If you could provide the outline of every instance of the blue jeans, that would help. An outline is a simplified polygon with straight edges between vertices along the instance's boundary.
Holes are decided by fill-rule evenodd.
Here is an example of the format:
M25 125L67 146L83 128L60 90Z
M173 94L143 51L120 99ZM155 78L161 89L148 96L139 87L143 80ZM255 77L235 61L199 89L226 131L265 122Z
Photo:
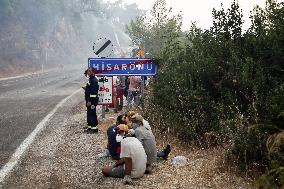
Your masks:
M134 99L134 106L137 110L138 106L139 92L140 91L135 92L137 91L132 91L128 90L127 103L126 111L129 111L130 106L133 99Z

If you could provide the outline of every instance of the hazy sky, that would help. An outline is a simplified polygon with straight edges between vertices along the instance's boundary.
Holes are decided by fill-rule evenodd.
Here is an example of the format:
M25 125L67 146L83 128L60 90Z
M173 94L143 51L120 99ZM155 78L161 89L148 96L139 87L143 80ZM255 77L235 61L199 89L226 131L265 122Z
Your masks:
M183 15L183 28L188 29L192 21L196 21L197 25L202 28L209 28L212 24L212 10L215 6L218 10L223 2L224 8L228 8L233 0L166 0L169 7L172 7L175 12L182 11ZM250 12L256 4L262 7L265 7L265 0L239 0L240 7L243 11L243 18L245 22L244 27L247 28L250 24L249 18ZM140 8L148 10L153 6L155 0L124 0L127 4L134 3L138 4ZM117 0L104 0L114 2ZM278 2L283 2L284 0L278 0Z

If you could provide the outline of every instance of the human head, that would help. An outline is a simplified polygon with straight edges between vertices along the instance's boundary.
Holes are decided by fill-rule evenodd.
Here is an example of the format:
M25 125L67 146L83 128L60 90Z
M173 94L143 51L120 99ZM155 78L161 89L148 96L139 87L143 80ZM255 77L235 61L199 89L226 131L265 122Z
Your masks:
M124 114L120 115L117 117L116 124L117 126L121 124L127 124L127 123L124 119L124 115L122 115Z
M130 111L124 115L123 120L126 121L128 126L131 127L132 123L130 117L136 114L135 113L134 111Z
M117 131L116 142L118 142L118 143L122 141L124 137L125 139L126 135L127 137L128 131L129 130L127 125L123 124L120 124L116 127Z
M95 76L95 72L96 72L95 68L90 67L90 69L89 67L87 72L88 76Z
M130 118L133 124L134 123L135 123L139 125L143 125L143 117L141 115L137 114L134 115L130 117Z
M129 130L127 125L123 124L119 124L117 127L117 131L119 135L125 136L128 132L128 130Z
M87 78L88 74L88 69L87 69L84 71L84 74Z

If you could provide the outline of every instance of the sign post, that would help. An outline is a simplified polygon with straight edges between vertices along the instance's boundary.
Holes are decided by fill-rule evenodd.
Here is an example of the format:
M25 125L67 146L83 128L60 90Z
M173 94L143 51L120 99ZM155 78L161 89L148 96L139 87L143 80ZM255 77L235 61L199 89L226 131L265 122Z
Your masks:
M97 76L98 80L99 88L98 94L99 100L98 105L102 105L102 118L104 121L105 117L105 105L109 105L113 104L114 99L113 96L113 77L111 76Z
M89 58L88 61L88 67L91 67L96 69L96 75L99 76L124 76L122 75L128 76L132 75L133 76L153 76L157 74L157 66L154 60L150 59L146 59L126 58L103 58L105 59L97 58Z
M147 59L141 58L143 59L131 58L88 58L88 67L94 68L96 71L96 75L99 79L99 85L100 83L100 79L103 84L99 89L99 98L101 98L101 102L99 99L99 105L108 105L112 104L114 100L113 97L113 80L112 76L142 76L141 90L142 94L142 111L144 111L144 82L145 84L144 76L153 76L157 74L157 65L153 59ZM104 106L102 109L104 117L105 111L104 113ZM111 84L107 82L111 80Z

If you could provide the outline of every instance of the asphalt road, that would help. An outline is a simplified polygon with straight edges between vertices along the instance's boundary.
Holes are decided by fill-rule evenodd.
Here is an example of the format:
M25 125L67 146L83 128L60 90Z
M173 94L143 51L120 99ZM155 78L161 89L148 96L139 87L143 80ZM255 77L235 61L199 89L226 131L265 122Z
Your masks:
M0 169L7 162L16 149L22 142L34 129L41 120L63 99L71 94L82 86L87 81L83 74L84 66L71 66L67 68L61 68L44 73L40 73L13 79L3 80L0 81Z

